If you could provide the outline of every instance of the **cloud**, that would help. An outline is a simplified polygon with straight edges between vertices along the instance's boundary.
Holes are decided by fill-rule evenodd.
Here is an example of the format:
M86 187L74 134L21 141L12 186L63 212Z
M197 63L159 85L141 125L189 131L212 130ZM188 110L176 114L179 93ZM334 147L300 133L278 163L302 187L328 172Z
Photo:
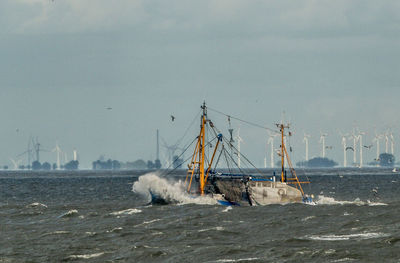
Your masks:
M295 1L266 1L222 0L180 1L176 0L164 1L121 0L117 1L99 0L19 0L3 0L0 6L2 10L2 23L6 24L5 28L10 32L24 34L59 33L78 33L92 31L105 31L122 30L135 28L159 32L168 31L190 31L199 33L208 32L225 35L263 36L268 35L277 35L286 37L301 36L317 36L325 37L334 34L345 35L368 34L377 34L398 32L400 25L400 13L395 11L400 9L400 3L396 1L344 1L313 0Z

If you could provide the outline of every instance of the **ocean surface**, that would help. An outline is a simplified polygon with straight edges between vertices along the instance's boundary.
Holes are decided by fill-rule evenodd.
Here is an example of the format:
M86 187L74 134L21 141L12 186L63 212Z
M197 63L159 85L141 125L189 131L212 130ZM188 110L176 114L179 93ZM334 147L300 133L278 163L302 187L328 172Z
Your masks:
M298 170L299 177L310 179L311 184L305 187L306 192L314 195L315 205L297 204L275 205L259 207L231 207L221 206L206 198L189 198L180 189L179 180L184 173L180 172L164 177L156 173L136 172L113 173L107 172L60 172L34 173L0 172L0 262L199 262L400 262L400 173L387 169L324 169L318 170ZM175 204L161 205L150 205L146 191L149 186L160 188L163 193L176 200ZM263 170L267 174L272 174L271 170Z

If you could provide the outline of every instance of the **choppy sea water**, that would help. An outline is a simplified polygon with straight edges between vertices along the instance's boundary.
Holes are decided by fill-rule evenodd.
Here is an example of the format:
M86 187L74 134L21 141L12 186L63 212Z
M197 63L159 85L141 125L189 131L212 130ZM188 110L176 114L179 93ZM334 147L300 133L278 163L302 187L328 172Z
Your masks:
M225 207L202 200L190 200L176 192L176 176L165 181L152 173L140 177L136 173L118 174L56 173L32 174L0 173L0 262L61 262L65 261L80 262L400 262L400 173L379 169L320 170L298 171L299 175L307 175L312 184L304 190L315 196L316 205L292 204L257 207ZM167 194L177 199L177 204L163 205L148 205L148 200L144 193L149 180L172 192ZM133 192L132 187L135 182L140 191Z

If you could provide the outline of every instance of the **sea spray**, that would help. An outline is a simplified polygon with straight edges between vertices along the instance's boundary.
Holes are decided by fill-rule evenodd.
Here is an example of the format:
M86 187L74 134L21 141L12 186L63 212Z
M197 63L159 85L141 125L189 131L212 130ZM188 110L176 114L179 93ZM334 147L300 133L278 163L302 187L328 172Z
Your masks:
M185 187L181 181L170 181L166 179L161 177L154 173L149 173L139 177L137 181L133 184L132 191L147 197L150 202L151 200L151 193L155 194L161 198L167 203L192 204L217 204L216 200L210 197L204 196L197 196L195 197L190 195L185 191Z

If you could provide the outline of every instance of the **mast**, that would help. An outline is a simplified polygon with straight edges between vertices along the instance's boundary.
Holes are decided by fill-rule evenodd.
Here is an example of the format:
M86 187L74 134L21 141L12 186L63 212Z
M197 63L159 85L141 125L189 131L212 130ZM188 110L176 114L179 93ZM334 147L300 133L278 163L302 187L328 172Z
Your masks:
M200 194L202 195L204 194L205 178L204 168L205 156L205 134L206 114L207 114L206 109L205 103L204 101L202 107L203 112L201 122L201 126L200 139L199 137L200 143L200 161L199 159L200 165L200 172L199 176L200 182Z
M204 195L204 190L207 183L207 180L210 173L213 162L217 152L218 147L222 141L222 134L217 134L216 138L217 140L211 159L208 160L208 163L206 163L205 150L206 152L206 144L205 140L206 134L205 130L208 122L210 127L214 127L211 121L207 119L207 108L204 101L201 107L203 112L201 118L200 133L197 138L197 142L192 156L191 161L188 167L187 175L185 180L185 184L188 183L187 191L190 192L193 177L195 173L199 175L199 188L198 192L202 195Z
M286 126L282 123L280 124L276 124L276 126L280 129L281 137L281 157L281 182L285 182L285 149L284 136L285 138L284 130L285 128L289 128L289 125L286 125Z

